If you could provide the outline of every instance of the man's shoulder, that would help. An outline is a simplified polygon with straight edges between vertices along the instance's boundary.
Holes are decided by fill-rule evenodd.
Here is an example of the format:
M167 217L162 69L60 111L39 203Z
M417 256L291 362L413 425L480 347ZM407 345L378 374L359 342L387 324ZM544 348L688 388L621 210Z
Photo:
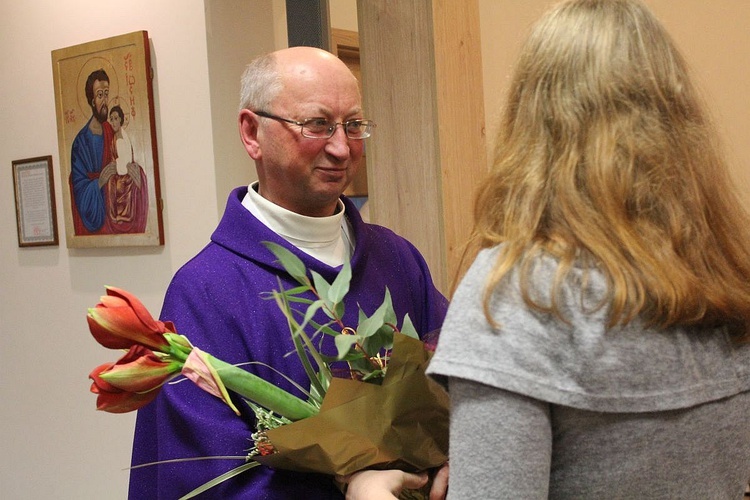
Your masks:
M92 135L90 131L88 125L88 121L77 133L74 139L74 143L79 142L83 140L88 140L88 138Z
M358 243L363 240L368 242L367 249L378 248L388 248L398 252L407 252L411 253L415 252L419 253L414 245L406 238L386 227L371 223L363 222L359 231L355 234Z
M172 281L197 284L204 283L209 287L213 286L217 283L223 282L223 278L244 276L258 279L275 274L261 262L242 254L212 240L194 256L180 267L175 274ZM269 251L269 266L272 261L273 257Z
M357 228L360 234L367 234L369 237L381 239L386 239L394 241L402 241L409 242L406 239L387 227L362 220L361 221Z
M232 258L232 254L213 242L209 242L203 248L180 267L175 274L175 276L188 275L210 275L216 273L218 269L226 266L226 260Z
M73 141L73 146L77 146L90 145L94 139L95 135L90 128L90 124L93 117L90 117L78 132L75 137ZM106 122L107 125L111 127L110 122Z

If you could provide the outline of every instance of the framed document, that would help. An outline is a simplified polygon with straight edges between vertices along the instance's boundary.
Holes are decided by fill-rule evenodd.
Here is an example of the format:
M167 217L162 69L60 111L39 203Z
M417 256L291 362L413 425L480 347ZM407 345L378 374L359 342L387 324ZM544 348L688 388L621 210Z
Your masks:
M153 99L151 56L147 31L138 31L52 51L52 58L64 216L67 246L73 248L135 246L156 246L164 243Z
M51 156L38 157L13 161L12 165L16 208L19 247L58 245L58 236L56 208Z

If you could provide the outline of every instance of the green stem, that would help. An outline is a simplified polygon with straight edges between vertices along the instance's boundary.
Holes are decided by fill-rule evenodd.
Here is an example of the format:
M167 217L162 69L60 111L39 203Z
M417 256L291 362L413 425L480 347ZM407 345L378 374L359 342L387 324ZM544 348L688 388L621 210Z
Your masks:
M225 386L232 391L249 400L293 421L300 420L319 413L316 407L261 378L247 371L213 357L209 353L208 358L211 364L216 370Z
M174 358L179 361L183 363L188 359L189 352L186 353L184 349L174 345L170 345L169 354Z

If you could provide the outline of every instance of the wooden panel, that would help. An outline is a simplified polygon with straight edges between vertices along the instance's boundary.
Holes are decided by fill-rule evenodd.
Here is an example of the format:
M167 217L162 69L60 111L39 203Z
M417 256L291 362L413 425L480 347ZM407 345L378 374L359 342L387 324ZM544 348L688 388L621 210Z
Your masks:
M368 144L368 181L371 221L391 228L414 243L425 256L439 288L446 293L463 244L471 225L471 204L475 184L486 169L478 12L476 1L457 2L450 0L407 2L392 0L358 0L361 72L364 85L364 107L378 124L375 137Z
M362 93L362 81L360 67L359 34L354 31L332 28L331 31L331 42L332 52L342 60L352 72L357 79L359 84L360 93ZM344 194L350 197L368 197L367 172L367 155L365 150L357 173L350 184L345 191Z
M487 170L482 64L478 6L476 1L457 2L453 0L434 0L433 5L436 80L438 89L438 111L441 181L442 186L444 243L447 259L445 271L449 282L455 277L464 244L468 238L473 224L473 202L475 188Z

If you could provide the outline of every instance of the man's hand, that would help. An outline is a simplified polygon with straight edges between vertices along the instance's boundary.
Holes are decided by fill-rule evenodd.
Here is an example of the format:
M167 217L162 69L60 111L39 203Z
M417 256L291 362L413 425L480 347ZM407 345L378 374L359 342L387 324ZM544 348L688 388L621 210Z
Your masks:
M424 486L428 480L428 474L424 472L418 474L408 473L398 470L365 470L346 476L337 476L337 481L348 484L346 495L346 500L396 500L403 489L418 489Z
M98 180L98 184L100 188L104 186L109 180L117 171L116 162L113 161L101 169Z

